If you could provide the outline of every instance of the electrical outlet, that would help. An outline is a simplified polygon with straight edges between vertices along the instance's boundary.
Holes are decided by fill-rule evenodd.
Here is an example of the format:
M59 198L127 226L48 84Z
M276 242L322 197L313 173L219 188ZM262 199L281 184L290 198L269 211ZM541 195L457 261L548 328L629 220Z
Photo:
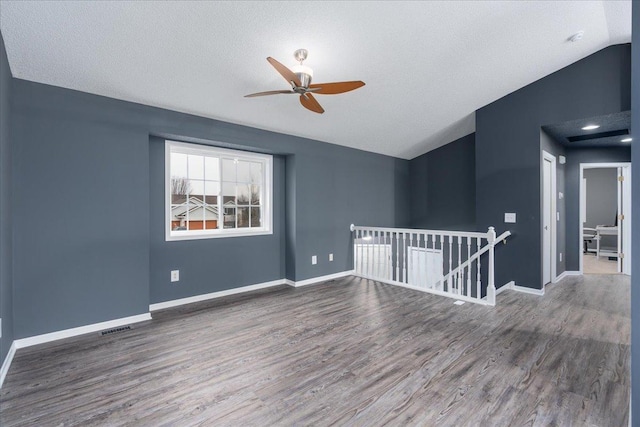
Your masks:
M332 262L333 260L333 253L330 253L329 256L329 261Z
M312 257L312 265L316 265L317 263L317 256L315 255L313 256Z
M504 222L507 223L516 223L516 213L505 213L504 216Z
M179 270L172 270L171 273L171 282L177 282L180 280L179 275Z

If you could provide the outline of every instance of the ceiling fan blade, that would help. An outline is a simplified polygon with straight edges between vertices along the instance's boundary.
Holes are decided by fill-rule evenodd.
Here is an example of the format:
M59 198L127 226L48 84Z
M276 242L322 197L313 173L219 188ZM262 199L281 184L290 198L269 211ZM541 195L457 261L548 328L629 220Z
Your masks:
M246 97L255 97L271 95L280 94L292 94L296 93L294 91L286 90L273 90L275 91L270 91L255 93L243 96Z
M313 84L309 85L309 89L313 89L313 94L338 94L343 93L354 90L361 87L365 85L365 83L361 81L349 81L345 82L323 83Z
M308 109L312 111L320 114L324 113L324 110L311 93L305 93L300 96L300 101L303 106Z
M291 81L297 87L303 86L302 85L298 77L292 71L282 64L276 60L271 57L267 57L267 61L284 77L287 82L291 84Z

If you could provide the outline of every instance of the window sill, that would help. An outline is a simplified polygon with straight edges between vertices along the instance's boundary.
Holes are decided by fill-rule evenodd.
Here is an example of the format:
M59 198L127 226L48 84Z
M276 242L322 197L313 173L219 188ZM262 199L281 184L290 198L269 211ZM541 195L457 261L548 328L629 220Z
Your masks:
M176 241L193 240L212 239L236 237L247 237L265 235L270 235L274 232L270 230L253 230L251 231L244 231L222 232L201 233L195 234L185 234L181 235L173 234L167 234L165 237L165 241Z

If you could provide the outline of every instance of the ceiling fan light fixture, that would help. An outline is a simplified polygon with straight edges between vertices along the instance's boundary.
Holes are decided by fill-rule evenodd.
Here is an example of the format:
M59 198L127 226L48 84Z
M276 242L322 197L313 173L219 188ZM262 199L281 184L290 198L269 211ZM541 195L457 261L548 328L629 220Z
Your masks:
M313 76L313 70L309 67L305 65L301 64L298 64L294 66L290 69L296 74L305 74L312 78Z
M298 64L290 69L295 73L299 80L302 88L308 88L311 83L313 76L313 70L307 66L302 64Z

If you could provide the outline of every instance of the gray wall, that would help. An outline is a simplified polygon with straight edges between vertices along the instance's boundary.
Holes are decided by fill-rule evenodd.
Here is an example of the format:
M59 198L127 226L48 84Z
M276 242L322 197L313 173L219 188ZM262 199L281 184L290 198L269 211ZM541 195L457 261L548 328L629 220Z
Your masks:
M2 321L2 336L0 340L0 366L4 360L13 340L13 306L12 283L12 227L11 204L12 185L11 172L10 117L11 82L12 78L6 54L3 38L0 33L0 317Z
M476 191L475 186L475 134L470 134L430 152L410 160L410 204L411 208L410 225L415 228L461 230L471 230L476 231L475 216Z
M12 118L14 141L14 289L15 339L136 314L148 312L148 304L278 279L302 280L352 269L350 225L408 226L408 161L333 145L50 86L14 79ZM164 242L162 184L158 179L165 164L157 137L270 153L281 156L276 159L276 217L273 236ZM182 281L171 285L169 270L180 269ZM311 255L318 255L318 264L311 266ZM334 253L334 262L328 262L328 253Z
M566 156L565 148L551 137L544 131L544 130L540 129L540 143L541 149L548 152L556 157L556 210L559 214L559 221L556 219L556 238L557 242L556 249L556 274L559 275L566 270L566 208L565 165L560 165L559 156ZM541 180L540 197L542 197L542 173L539 180ZM559 197L562 192L563 198Z
M518 219L517 224L510 224L509 229L514 233L508 245L496 248L496 284L502 284L514 279L517 285L541 289L542 267L541 263L540 162L540 129L542 125L625 111L630 108L630 44L608 47L494 102L476 111L476 219L478 230L493 225L501 228L505 212L516 212Z
M637 143L640 138L640 133L636 130L640 129L640 5L635 0L632 5L632 111L632 135L635 140L632 144L632 168L632 228L632 264L631 291L631 340L632 344L631 349L631 375L632 401L631 408L634 425L638 425L640 417L640 345L640 294L640 244L640 197L640 149Z
M613 226L617 212L617 168L599 168L597 169L584 169L584 176L587 182L586 191L586 217L587 221L582 224L586 227L594 228L599 225L606 225ZM600 243L601 247L613 248L617 247L617 239L613 236L602 236ZM595 241L590 244L591 249L596 247Z
M575 149L569 148L566 150L567 162L565 169L566 179L566 208L567 216L566 231L567 271L579 271L579 265L581 252L580 229L582 225L580 221L579 199L580 189L580 163L587 163L620 162L629 162L631 158L631 152L629 147L618 147L616 148L579 148Z

